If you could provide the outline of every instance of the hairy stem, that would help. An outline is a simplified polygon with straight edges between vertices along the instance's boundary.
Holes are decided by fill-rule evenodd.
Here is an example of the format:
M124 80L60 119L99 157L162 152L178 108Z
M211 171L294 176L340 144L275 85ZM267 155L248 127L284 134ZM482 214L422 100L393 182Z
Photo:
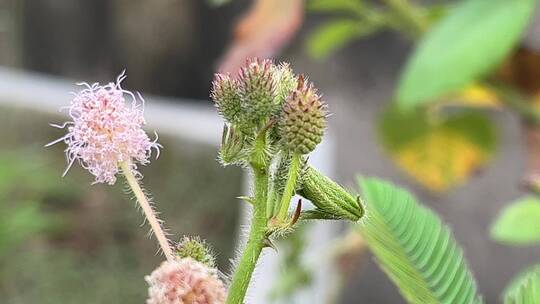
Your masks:
M268 182L268 177L265 171L254 168L254 184L255 198L253 206L253 210L250 233L242 255L239 261L230 286L226 304L239 304L243 303L253 272L265 243L267 221L266 216L266 202Z
M287 180L281 201L279 207L280 208L278 212L277 217L279 220L283 220L287 217L291 199L295 192L300 166L301 159L301 155L295 153L292 157L289 169Z
M169 261L173 260L173 255L169 240L168 239L162 228L160 221L157 217L149 201L143 191L139 182L132 172L130 168L130 162L121 162L120 166L128 184L135 195L136 198L143 211L146 218L150 225L153 232L156 237L161 248L164 254Z

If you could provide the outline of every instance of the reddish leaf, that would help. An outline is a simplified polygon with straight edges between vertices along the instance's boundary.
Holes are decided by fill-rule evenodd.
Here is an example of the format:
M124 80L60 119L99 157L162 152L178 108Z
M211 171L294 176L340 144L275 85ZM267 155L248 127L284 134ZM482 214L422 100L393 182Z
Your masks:
M302 24L303 16L303 0L255 0L249 11L240 19L235 28L233 41L220 61L218 70L221 72L236 72L244 63L246 58L256 57L263 58L271 58L289 42Z

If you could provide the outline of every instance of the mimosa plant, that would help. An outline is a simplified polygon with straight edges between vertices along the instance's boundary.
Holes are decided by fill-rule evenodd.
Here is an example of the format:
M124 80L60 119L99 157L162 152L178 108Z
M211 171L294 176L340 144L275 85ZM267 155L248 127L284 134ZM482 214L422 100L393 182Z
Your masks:
M167 261L146 278L150 286L148 303L223 303L227 294L226 303L242 303L263 248L273 247L273 239L293 232L298 219L345 219L357 221L364 215L364 208L360 200L310 166L308 156L322 140L326 126L327 106L312 83L303 75L295 75L287 64L276 65L268 60L248 60L236 76L216 74L211 95L224 121L222 143L219 153L219 160L224 165L237 165L250 171L253 177L252 193L242 198L253 207L250 233L238 261L227 291L215 267L214 259L206 245L196 239L184 238L177 246L173 245L152 205L150 193L142 188L142 177L136 166L148 164L153 150L158 157L161 145L147 136L142 127L145 123L142 96L123 89L120 84L125 77L122 73L115 82L102 86L97 83L90 85L83 83L86 88L76 94L67 110L72 121L54 127L67 128L67 134L46 146L62 142L67 145L66 154L68 165L64 175L76 161L95 176L95 183L115 184L118 174L122 174L138 202ZM314 203L315 209L303 211L300 199L291 212L290 204L297 193Z
M237 164L249 170L253 177L253 194L244 198L253 208L250 234L239 260L229 288L228 303L242 303L251 279L252 274L262 250L273 245L273 238L292 232L299 218L323 218L359 220L364 213L363 205L352 195L310 166L307 156L321 142L326 125L327 107L312 83L303 75L296 76L287 64L277 65L267 60L248 60L237 76L216 74L211 96L225 121L222 145L220 151L220 160L224 165ZM289 208L294 194L299 194L310 200L317 208L309 211L302 211L302 204L299 200L293 212Z

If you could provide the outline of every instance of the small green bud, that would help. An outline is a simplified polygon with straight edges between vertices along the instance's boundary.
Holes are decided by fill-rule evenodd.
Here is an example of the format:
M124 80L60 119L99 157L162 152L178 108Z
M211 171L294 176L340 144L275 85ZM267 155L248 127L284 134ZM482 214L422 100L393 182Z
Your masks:
M297 78L294 74L288 63L282 63L274 68L273 76L274 82L277 85L276 90L276 104L283 105L286 99L297 86Z
M269 60L264 60L252 59L247 61L247 65L240 70L239 79L239 88L245 117L248 122L254 124L253 127L260 127L261 122L263 123L280 107L275 101L276 91L276 87L273 77L274 64Z
M308 84L302 74L298 79L297 87L288 97L283 107L280 119L279 126L280 136L285 148L296 153L305 154L311 153L321 141L327 124L326 119L327 114L326 105L322 100L311 83Z
M238 117L241 112L241 102L238 85L237 81L231 78L228 74L226 75L217 73L214 78L212 91L210 96L213 100L219 112L225 120L231 123L235 123L238 121Z
M218 159L223 166L235 164L243 166L246 158L247 154L245 147L245 139L242 133L237 131L234 126L229 126L226 124L223 126L222 139Z
M215 258L211 251L208 247L207 244L198 237L191 237L184 236L177 245L176 250L176 256L182 259L185 258L191 258L211 268L215 268Z
M317 208L315 211L327 218L336 219L346 219L354 221L358 221L364 214L364 208L360 201L340 186L327 177L323 175L311 167L307 167L301 177L301 187L299 194L312 202Z

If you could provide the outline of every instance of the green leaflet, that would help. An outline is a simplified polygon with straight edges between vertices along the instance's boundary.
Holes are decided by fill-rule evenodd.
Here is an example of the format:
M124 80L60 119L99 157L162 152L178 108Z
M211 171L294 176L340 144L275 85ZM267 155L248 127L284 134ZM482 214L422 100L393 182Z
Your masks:
M209 6L217 8L218 7L219 7L223 6L227 4L232 0L208 0L206 1Z
M526 197L514 202L503 210L491 228L491 237L496 241L510 245L530 245L540 243L540 200L535 197Z
M533 304L540 303L540 264L532 268L527 270L516 277L507 288L504 293L504 304Z
M419 44L407 65L401 78L397 92L397 100L399 104L409 107L434 101L441 96L460 89L472 81L489 73L508 54L518 41L524 29L535 6L535 0L517 0L510 3L506 0L466 0L459 5L430 31Z
M456 243L449 230L433 212L417 203L414 197L404 190L382 181L370 178L371 179L359 179L359 185L365 195L367 214L357 227L366 240L370 249L376 257L382 268L397 286L402 294L409 303L446 303L450 304L469 303L482 303L481 298L477 295L476 284L464 260L462 250Z
M358 14L362 12L366 8L362 0L308 0L307 3L307 9L312 12L335 12L354 13Z
M342 48L352 41L359 38L367 36L381 29L382 23L370 22L364 20L360 21L349 19L338 19L326 23L318 27L309 37L307 43L307 49L310 56L316 59L322 59L334 52Z

